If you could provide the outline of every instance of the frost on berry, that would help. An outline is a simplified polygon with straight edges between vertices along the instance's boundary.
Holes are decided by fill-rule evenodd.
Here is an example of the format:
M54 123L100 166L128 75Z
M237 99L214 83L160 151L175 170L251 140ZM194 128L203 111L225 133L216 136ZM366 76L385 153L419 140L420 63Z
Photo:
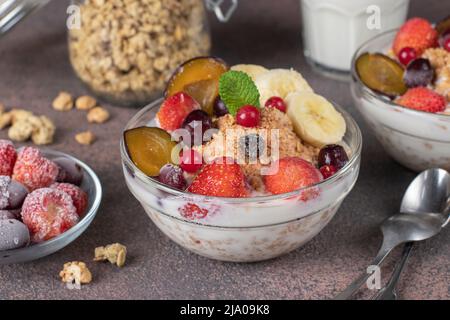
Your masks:
M0 175L12 176L14 166L17 156L16 151L12 142L8 140L0 140Z
M80 188L72 184L66 183L55 183L50 186L50 188L59 190L67 193L71 198L75 207L76 207L78 215L81 217L85 212L87 207L88 199L87 193Z
M62 191L48 188L41 188L30 193L25 200L23 206L21 215L23 221L30 230L33 242L41 242L57 236L74 226L78 222L79 218L70 196L66 193Z

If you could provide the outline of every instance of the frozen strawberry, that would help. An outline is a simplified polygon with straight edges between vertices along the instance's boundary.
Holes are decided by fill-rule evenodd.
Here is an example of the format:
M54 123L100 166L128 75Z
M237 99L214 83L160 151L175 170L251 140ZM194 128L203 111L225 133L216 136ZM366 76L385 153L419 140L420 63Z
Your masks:
M8 140L0 140L0 175L9 176L11 176L13 172L14 165L17 157L16 151L12 142Z
M23 222L26 224L30 231L33 242L41 242L58 236L72 227L78 222L79 218L70 196L65 192L59 190L48 188L41 188L30 193L25 200L21 212Z
M323 179L322 174L312 164L307 161L297 157L287 157L279 160L274 164L275 171L271 174L264 176L264 183L267 191L273 194L278 194L287 193L308 186L318 183Z
M205 165L194 179L192 183L187 190L190 192L209 196L226 197L234 197L239 198L248 196L248 191L246 185L244 173L239 165L229 160L231 159L220 158L210 164Z
M433 47L437 45L438 35L437 31L433 27L430 22L424 19L420 18L412 18L405 23L400 29L397 34L393 44L393 50L397 57L398 57L402 49L407 47L415 50L418 57L428 48Z
M432 90L425 87L416 87L408 90L404 95L400 97L394 102L405 107L413 109L432 113L441 112L446 109L446 99L442 96Z
M88 201L88 197L86 192L85 192L80 188L72 184L66 183L55 183L50 186L50 188L60 190L67 193L71 198L75 207L76 207L78 215L81 217L83 216L86 210Z
M199 103L187 94L182 92L179 92L165 100L159 110L156 116L157 119L161 128L170 131L176 130L182 126L183 122L189 113L196 109L200 109Z
M38 149L31 147L24 147L18 151L17 159L13 171L13 179L19 181L31 191L40 188L48 187L55 182L58 175L59 169L55 163L43 157L41 153Z

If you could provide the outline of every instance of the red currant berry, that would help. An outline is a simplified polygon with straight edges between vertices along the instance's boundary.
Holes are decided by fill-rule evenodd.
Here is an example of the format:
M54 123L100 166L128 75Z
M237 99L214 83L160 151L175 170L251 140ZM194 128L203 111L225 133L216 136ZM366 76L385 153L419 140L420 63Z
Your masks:
M259 125L260 119L260 113L257 107L249 105L248 105L241 107L238 111L236 116L236 120L237 124L246 127L255 127Z
M183 151L180 158L180 167L185 171L189 173L194 173L198 171L202 166L203 164L203 160L201 155L196 151L192 149L184 151Z
M398 56L399 60L403 65L407 66L412 60L416 59L417 55L417 53L415 49L410 47L405 47L400 51Z
M448 52L450 52L450 33L449 36L447 36L443 44L443 48Z
M268 99L265 104L265 107L272 107L277 109L285 113L287 109L287 107L283 99L279 97L275 96Z
M321 172L324 179L327 179L335 174L337 171L336 167L335 167L332 165L325 165L319 168L320 172Z

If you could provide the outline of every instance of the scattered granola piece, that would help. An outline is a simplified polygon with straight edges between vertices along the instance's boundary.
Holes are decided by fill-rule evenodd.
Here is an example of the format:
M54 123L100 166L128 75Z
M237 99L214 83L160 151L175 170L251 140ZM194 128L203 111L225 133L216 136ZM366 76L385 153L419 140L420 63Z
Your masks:
M17 121L9 128L8 132L8 136L11 140L21 142L28 140L31 136L33 132L34 128L32 124L28 121L24 119Z
M0 103L0 114L3 114L5 112L5 108L4 104Z
M11 112L5 112L0 115L0 129L3 129L8 126L11 125L12 121L12 116Z
M92 275L90 271L84 262L73 261L75 262L69 262L64 264L64 268L59 274L63 282L68 283L74 283L78 285L90 283L92 280Z
M88 145L92 144L95 140L96 137L95 136L91 131L83 131L85 132L81 132L75 135L75 140L79 143L84 145Z
M89 110L95 107L96 105L96 99L90 96L86 95L78 97L75 103L77 109L80 110Z
M53 101L52 105L55 110L62 111L67 111L72 109L73 107L73 100L72 96L68 93L64 91L63 91L59 93L59 94Z
M39 145L44 145L53 143L53 139L56 129L54 124L48 117L44 116L34 117L36 121L31 137L34 144Z
M88 112L87 117L88 122L93 123L102 123L106 122L109 118L110 117L109 113L105 108L101 107L95 107Z
M26 120L30 117L33 116L33 113L27 110L18 108L13 108L10 112L12 118L11 120L12 124L13 124L22 120Z
M118 243L114 243L103 247L103 246L95 248L95 256L94 261L104 261L108 260L110 263L115 264L119 267L122 267L125 263L126 258L127 250L125 246Z

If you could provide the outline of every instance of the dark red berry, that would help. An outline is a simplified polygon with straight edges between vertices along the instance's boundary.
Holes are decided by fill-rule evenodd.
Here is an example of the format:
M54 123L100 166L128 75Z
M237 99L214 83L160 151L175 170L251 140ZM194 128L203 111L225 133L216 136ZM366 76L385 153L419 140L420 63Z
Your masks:
M324 147L320 150L318 158L318 164L319 168L320 168L326 165L330 165L334 166L339 171L349 160L347 155L343 147L335 144L331 144Z
M225 104L220 98L219 96L215 99L213 107L214 115L218 117L224 116L225 115L229 113L229 111Z
M287 109L287 107L283 99L279 97L275 96L268 99L265 104L265 107L272 107L277 109L285 113Z
M158 178L160 182L169 186L180 190L184 190L186 187L186 181L183 175L181 168L170 164L167 164L161 168Z
M260 119L260 113L257 107L251 105L247 105L242 107L238 110L238 111L236 115L236 120L237 124L246 127L255 127L259 125Z
M443 48L448 52L450 52L450 32L448 37L447 35L447 37L443 44Z
M410 47L405 47L399 52L398 56L399 60L402 64L406 66L413 60L417 58L417 53L415 49Z
M180 158L180 167L185 171L189 173L194 173L198 171L202 166L203 164L203 160L201 154L196 151L192 149L184 151L183 151Z
M334 175L338 170L332 165L325 165L321 167L319 169L324 179L326 179Z
M208 130L212 128L212 122L211 118L205 111L201 110L195 110L188 114L188 115L185 119L182 125L183 129L187 130L190 135L191 139L190 143L187 141L183 141L187 146L200 145L204 142L204 133Z
M430 63L428 59L420 58L410 62L407 67L403 78L405 85L410 88L417 87L425 87L432 82L435 76L435 72Z

